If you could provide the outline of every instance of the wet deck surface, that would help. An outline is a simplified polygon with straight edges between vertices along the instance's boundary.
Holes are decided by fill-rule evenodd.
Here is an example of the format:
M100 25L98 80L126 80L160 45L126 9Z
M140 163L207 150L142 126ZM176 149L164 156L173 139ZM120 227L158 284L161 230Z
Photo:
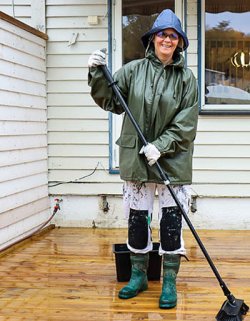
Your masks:
M161 289L161 281L150 281L148 290L129 300L122 300L117 297L118 292L125 283L116 281L116 261L112 249L112 244L125 242L126 236L126 229L103 229L57 228L35 238L3 256L0 256L0 320L24 321L52 321L56 320L65 321L98 321L181 320L197 321L206 320L214 320L225 298L218 283L189 230L185 230L184 234L189 262L183 259L177 281L178 299L178 304L176 308L168 310L162 310L158 308L158 302ZM229 288L236 298L242 299L250 306L250 231L215 231L207 230L198 232L221 275ZM158 241L154 230L154 242ZM250 320L249 313L245 319Z

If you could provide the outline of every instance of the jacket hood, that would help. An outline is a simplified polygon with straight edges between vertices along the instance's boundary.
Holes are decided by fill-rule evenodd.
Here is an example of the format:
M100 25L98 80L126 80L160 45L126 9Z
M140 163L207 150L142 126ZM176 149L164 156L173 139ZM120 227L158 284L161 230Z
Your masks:
M182 37L183 41L183 48L180 49L186 50L189 44L189 42L187 36L183 30L182 29L181 23L179 19L174 13L173 11L169 9L165 9L159 14L150 30L141 37L141 39L145 48L147 48L151 37L154 34L160 31L168 28L172 28L173 29Z

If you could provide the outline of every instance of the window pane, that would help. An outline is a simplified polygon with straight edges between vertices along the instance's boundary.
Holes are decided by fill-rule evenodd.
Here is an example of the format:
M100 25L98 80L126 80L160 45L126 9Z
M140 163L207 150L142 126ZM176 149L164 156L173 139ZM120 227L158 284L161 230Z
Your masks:
M123 64L135 59L143 58L145 55L145 50L142 44L141 40L141 36L148 31L151 27L154 21L160 12L166 8L170 9L174 11L175 7L174 4L174 0L161 1L157 0L156 1L148 0L141 0L137 1L131 0L122 0L122 23L123 57Z
M241 1L237 0L233 0L216 5L215 1L207 1L205 16L206 21L205 36L205 100L206 104L250 104L250 31L249 27L250 15L250 2L245 2L241 6Z

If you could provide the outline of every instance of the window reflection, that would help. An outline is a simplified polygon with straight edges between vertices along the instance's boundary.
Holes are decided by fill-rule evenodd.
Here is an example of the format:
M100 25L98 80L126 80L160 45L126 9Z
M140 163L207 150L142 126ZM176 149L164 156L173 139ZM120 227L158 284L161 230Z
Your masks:
M206 104L250 104L250 31L249 27L250 15L250 4L239 5L234 1L228 1L228 4L218 5L212 5L210 1L206 1L206 10L205 17L206 21L205 38L205 100Z
M122 0L122 28L123 60L123 64L127 63L132 60L137 59L143 58L145 55L145 50L142 44L141 40L141 36L150 29L153 23L160 12L166 8L170 9L174 11L175 7L174 4L175 0L154 0L156 1L148 0L141 0L137 1L131 0Z

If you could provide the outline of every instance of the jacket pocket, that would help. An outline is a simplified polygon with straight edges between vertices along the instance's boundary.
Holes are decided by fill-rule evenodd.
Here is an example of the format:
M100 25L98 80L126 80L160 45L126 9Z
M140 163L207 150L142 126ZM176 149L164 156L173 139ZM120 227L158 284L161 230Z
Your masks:
M136 143L136 137L132 135L124 135L120 136L116 142L117 145L121 147L130 148L134 148Z

